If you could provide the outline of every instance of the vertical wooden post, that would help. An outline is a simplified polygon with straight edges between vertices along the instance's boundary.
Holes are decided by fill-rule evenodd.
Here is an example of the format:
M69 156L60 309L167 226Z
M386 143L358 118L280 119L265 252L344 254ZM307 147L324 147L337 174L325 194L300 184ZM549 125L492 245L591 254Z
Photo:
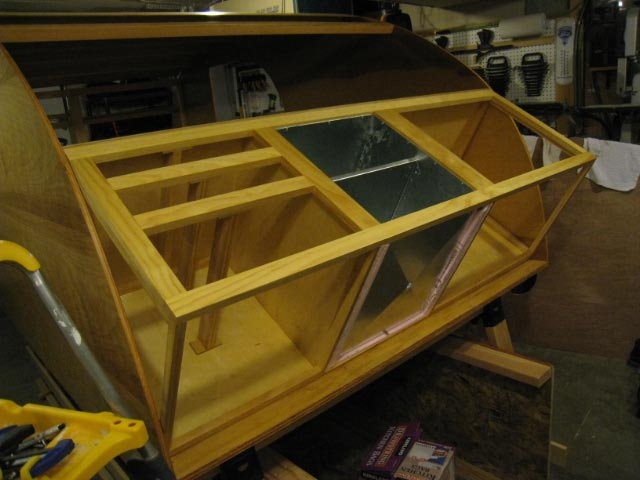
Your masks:
M71 94L67 96L68 114L68 123L71 141L74 144L87 142L91 140L90 135L90 131L87 125L84 121L82 104L80 96Z
M488 342L493 346L503 351L513 353L514 351L507 323L505 318L501 300L502 299L498 299L485 306L481 316Z
M179 385L186 327L186 322L168 323L168 330L166 344L162 398L162 403L160 412L166 441L169 445L172 436L176 410Z
M485 327L485 331L490 344L503 351L513 353L514 351L507 323L504 318L501 322L494 326L490 327Z
M210 283L226 276L228 271L231 244L234 228L236 221L236 216L229 217L218 219L216 226L214 239L211 252L206 283ZM200 318L198 334L196 339L190 343L191 346L196 353L201 353L210 349L218 344L218 327L221 311L221 309L217 309L204 315Z

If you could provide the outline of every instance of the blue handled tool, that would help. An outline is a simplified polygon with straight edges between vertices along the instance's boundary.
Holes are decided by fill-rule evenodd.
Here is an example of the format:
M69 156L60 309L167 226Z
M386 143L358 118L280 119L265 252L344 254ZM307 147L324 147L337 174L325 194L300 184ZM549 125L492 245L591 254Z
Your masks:
M32 477L38 477L57 465L73 451L75 444L70 438L61 440L41 457L31 468L29 472Z
M16 449L20 443L35 432L34 426L29 424L27 425L20 425L3 429L2 433L0 433L0 455L4 455Z

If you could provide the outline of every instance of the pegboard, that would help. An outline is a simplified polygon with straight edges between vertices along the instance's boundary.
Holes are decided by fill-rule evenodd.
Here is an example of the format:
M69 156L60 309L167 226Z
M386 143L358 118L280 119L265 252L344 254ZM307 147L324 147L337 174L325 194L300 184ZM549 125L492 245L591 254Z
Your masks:
M536 103L548 103L556 101L555 67L555 43L541 45L518 47L498 51L482 56L478 61L475 53L456 54L452 52L458 59L470 67L479 68L485 71L489 58L499 56L505 56L509 62L510 81L505 97L515 103L523 104ZM521 67L523 55L532 53L541 53L548 67L539 96L528 96L526 92ZM478 36L479 29L443 35L449 38L449 48L455 48L466 47L480 43ZM554 36L555 26L555 20L546 20L543 36ZM497 31L497 28L491 28L495 35L492 43L499 42L507 42L511 39L502 39Z

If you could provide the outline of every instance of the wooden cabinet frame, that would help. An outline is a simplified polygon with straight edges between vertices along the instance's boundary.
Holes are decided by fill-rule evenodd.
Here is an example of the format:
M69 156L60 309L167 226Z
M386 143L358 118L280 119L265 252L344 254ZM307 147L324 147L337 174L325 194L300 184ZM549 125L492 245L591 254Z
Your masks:
M0 183L0 236L23 243L41 259L44 271L105 367L147 422L179 478L195 478L251 446L262 446L463 325L488 303L540 271L547 265L546 234L594 159L592 155L477 82L476 88L305 109L256 118L205 124L61 148L15 63L2 51L2 68L7 72L0 86L10 111L18 119L18 133L35 139L29 144L17 141L6 116L0 129L4 154L0 159L8 175ZM379 222L280 134L279 128L363 116L374 115L470 188L470 192L385 222ZM371 324L382 334L371 338L347 321L381 248L462 215L483 211L471 241L454 264L433 307L422 312L397 301ZM306 26L329 35L371 33L403 38L408 34L370 23L300 24L289 20L283 33L277 23L260 23L255 31L247 22L235 33L304 35ZM535 169L517 127L524 126L562 149L568 158L553 165ZM543 185L560 175L576 175L563 197L551 212L542 211ZM71 24L63 30L71 41L115 34L101 27L90 31ZM229 35L229 24L218 26L196 24L188 35ZM147 25L134 35L154 37L184 31ZM4 40L19 42L28 27L3 28ZM50 354L37 326L27 326L44 357ZM25 309L7 299L10 312L22 323ZM39 41L51 41L52 29L36 29ZM132 25L119 26L119 39L133 34ZM81 383L65 377L70 388L81 389Z

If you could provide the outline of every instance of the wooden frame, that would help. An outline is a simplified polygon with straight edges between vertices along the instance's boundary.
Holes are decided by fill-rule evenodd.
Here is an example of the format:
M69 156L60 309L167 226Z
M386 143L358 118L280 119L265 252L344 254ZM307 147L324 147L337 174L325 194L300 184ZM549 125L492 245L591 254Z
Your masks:
M21 133L37 140L31 147L15 141L16 136L3 135L1 144L8 154L0 157L10 177L0 183L0 235L24 244L41 259L43 269L101 361L145 419L179 478L195 478L249 447L263 445L465 324L483 306L547 266L545 235L585 173L594 157L474 80L461 89L300 110L263 117L199 125L60 148L19 68L2 52L2 68L9 72L0 87L15 118ZM282 127L374 115L469 188L469 192L384 222L377 220L278 132ZM374 274L377 254L399 241L482 209L487 212L444 283L433 308L421 313L408 297L425 298L430 290L421 288L400 296L370 322L347 324L355 302ZM550 166L534 169L516 125L523 125L560 147L569 158ZM543 213L539 184L582 169L550 215ZM327 35L389 35L413 44L405 33L365 22L352 29L342 24L316 28ZM73 25L61 30L71 40L91 38L90 30ZM17 29L3 31L5 41L24 42ZM229 35L227 26L207 26L207 35ZM9 302L11 312L28 325L24 308ZM277 22L254 31L261 35L280 33ZM38 348L48 364L55 361L45 340ZM49 42L52 29L39 30L38 41ZM0 132L11 132L12 123L5 117ZM302 24L290 24L291 34L303 33ZM24 327L40 342L38 327ZM65 377L69 388L81 389L81 384ZM148 36L161 36L161 23ZM134 35L124 26L121 36ZM69 218L60 218L60 205ZM46 202L51 191L55 202Z
M366 254L366 265L378 247L457 215L492 203L589 163L592 157L569 142L558 141L572 156L561 163L535 170L498 182L491 181L405 118L403 112L478 103L506 112L542 134L549 133L548 129L520 112L512 109L499 97L485 91L350 106L236 122L217 124L174 132L179 138L168 142L167 134L150 134L144 138L67 147L66 153L94 214L140 281L142 286L166 321L169 329L164 363L162 411L165 433L170 442L176 408L187 321L264 292L273 287L342 261ZM470 194L382 224L359 218L366 216L357 205L347 199L284 141L274 129L300 122L308 123L360 115L366 113L376 115L432 155L448 169L467 181L474 189ZM150 240L149 235L242 213L273 201L300 197L311 196L327 207L338 223L351 227L345 235L223 278L187 289ZM237 170L248 170L274 164L280 165L291 174L289 178L188 202L132 214L118 196L119 192L174 188L181 184L190 185ZM137 157L172 151L174 156L184 149L224 141L230 138L244 138L261 147L251 150L129 173L107 178L100 172L99 167ZM488 221L476 242L481 242L485 235L504 243L505 250L514 252L512 259L503 258L502 262L510 267L532 256L562 205L561 203L527 246L498 229L492 230ZM467 272L475 281L485 282L489 272ZM322 370L326 363L317 365Z

